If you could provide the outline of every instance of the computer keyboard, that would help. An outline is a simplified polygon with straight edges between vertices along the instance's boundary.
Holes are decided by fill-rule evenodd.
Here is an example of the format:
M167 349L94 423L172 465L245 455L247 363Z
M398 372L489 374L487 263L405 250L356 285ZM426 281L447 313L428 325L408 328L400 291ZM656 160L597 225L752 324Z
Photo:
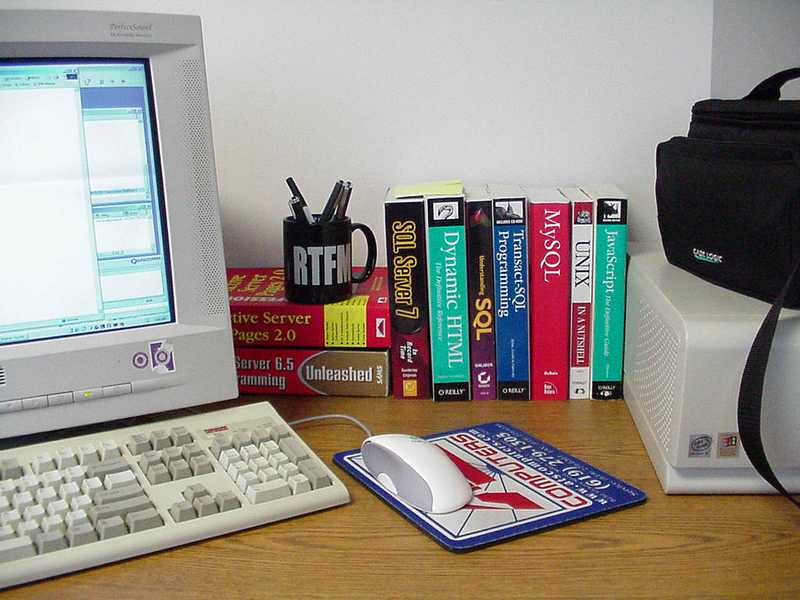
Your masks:
M264 402L0 451L0 587L6 587L127 558L343 504L349 501L347 489L268 403Z

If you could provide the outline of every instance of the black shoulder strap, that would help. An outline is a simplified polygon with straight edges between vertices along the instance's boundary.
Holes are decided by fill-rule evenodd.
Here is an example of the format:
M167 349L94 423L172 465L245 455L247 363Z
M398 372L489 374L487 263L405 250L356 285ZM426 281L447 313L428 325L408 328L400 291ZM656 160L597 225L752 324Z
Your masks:
M800 78L800 67L795 67L777 73L771 76L760 83L754 88L750 92L744 99L749 100L779 100L781 87L786 83L794 79Z
M769 355L780 312L800 270L800 260L798 260L781 292L768 312L756 335L747 358L740 385L738 403L738 419L739 433L743 447L750 461L760 475L779 492L800 508L800 501L792 496L783 486L773 471L764 451L761 435L761 414L763 387Z

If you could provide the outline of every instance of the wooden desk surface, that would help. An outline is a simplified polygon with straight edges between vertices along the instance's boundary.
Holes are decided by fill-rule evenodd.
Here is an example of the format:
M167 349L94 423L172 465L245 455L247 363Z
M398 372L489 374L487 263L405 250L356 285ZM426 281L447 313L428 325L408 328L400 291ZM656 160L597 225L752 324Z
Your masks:
M353 497L350 505L6 591L7 598L253 598L474 598L484 593L494 598L731 598L800 597L800 514L786 500L772 496L666 496L661 489L624 402L497 402L441 403L367 399L276 399L272 402L287 421L310 415L337 412L357 416L376 433L396 432L424 434L492 420L504 420L643 489L650 498L643 505L464 554L449 553L334 465ZM334 452L360 446L363 432L344 421L297 426L301 436L329 465Z

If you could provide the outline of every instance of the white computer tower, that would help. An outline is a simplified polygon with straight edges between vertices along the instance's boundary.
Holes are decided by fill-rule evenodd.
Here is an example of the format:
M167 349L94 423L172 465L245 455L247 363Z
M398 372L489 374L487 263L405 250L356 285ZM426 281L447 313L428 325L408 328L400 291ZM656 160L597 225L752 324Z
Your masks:
M751 466L738 438L737 405L739 384L747 355L756 332L770 305L715 286L669 264L660 249L634 249L629 263L624 375L626 400L664 490L669 493L758 493L774 491ZM778 477L790 491L800 491L800 311L784 310L776 333L765 381L762 433L766 453Z

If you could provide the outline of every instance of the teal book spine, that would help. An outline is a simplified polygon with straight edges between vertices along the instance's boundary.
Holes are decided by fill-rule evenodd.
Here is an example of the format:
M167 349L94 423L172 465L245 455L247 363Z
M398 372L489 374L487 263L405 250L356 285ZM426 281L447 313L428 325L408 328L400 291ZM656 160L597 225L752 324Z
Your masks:
M435 400L470 400L469 324L468 313L468 292L466 266L466 234L463 196L453 197L436 197L426 198L430 332L433 396Z
M596 399L619 399L623 397L623 365L626 277L627 237L627 198L603 198L597 198L596 229L594 316L592 351L592 397Z

